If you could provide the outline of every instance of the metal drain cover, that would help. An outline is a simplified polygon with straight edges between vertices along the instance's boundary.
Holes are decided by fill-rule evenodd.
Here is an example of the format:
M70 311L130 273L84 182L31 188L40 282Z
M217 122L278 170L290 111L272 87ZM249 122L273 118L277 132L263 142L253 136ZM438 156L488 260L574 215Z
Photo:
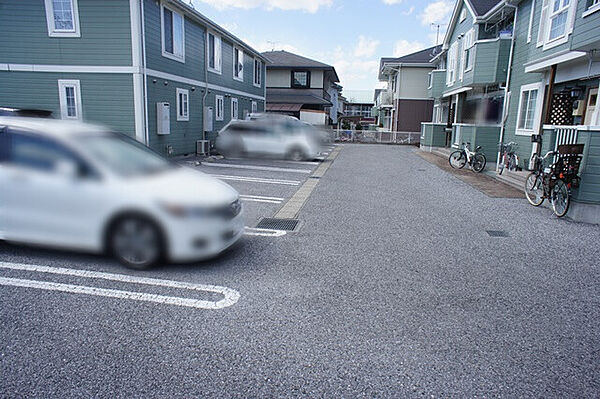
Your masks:
M492 230L486 230L487 234L492 237L509 237L509 235L506 231Z
M295 230L300 220L294 219L290 219L268 218L263 218L258 224L255 228L278 230L291 231Z

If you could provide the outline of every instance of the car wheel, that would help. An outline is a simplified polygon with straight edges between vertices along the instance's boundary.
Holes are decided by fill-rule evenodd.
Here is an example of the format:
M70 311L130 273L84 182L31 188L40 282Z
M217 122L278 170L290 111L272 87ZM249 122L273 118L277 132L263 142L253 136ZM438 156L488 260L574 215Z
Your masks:
M110 251L116 259L128 268L139 270L146 270L157 264L164 257L164 245L162 235L160 230L156 223L145 217L137 215L123 216L115 222L110 230L108 238Z
M305 159L306 157L304 153L301 149L296 148L291 150L290 150L287 155L287 159L294 161L301 161Z

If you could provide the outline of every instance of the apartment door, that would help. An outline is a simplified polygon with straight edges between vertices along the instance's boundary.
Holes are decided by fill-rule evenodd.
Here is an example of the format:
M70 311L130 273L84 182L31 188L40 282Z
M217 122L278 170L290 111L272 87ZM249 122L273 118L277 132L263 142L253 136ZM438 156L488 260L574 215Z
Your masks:
M592 89L589 93L586 106L586 110L585 114L584 125L593 125L593 117L596 110L598 97L598 89Z

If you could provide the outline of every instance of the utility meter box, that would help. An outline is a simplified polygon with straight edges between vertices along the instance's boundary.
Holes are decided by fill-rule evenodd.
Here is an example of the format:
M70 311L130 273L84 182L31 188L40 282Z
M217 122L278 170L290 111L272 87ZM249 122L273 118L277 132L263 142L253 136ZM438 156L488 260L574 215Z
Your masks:
M167 102L156 102L157 128L157 135L170 135L170 104Z
M207 106L208 107L204 107L204 119L203 117L204 123L204 131L207 132L211 132L214 130L213 117L213 107Z

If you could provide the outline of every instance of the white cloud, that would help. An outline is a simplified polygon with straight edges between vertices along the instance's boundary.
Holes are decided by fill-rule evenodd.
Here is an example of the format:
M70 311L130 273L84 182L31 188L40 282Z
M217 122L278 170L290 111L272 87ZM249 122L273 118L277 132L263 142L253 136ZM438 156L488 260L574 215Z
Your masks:
M248 9L261 7L270 10L274 9L291 10L298 10L313 13L317 12L322 7L328 7L333 4L333 0L194 0L194 1L206 3L220 10L228 8L237 8Z
M393 53L394 57L399 57L416 52L423 49L427 47L425 44L419 41L410 41L402 39L395 43Z
M407 10L402 12L402 14L407 16L412 14L414 12L415 8L416 7L412 6Z
M381 43L377 40L360 35L358 43L354 50L354 57L369 57L374 55L378 46Z
M391 5L398 4L402 3L403 0L383 0L383 4L384 3L388 5Z
M376 59L366 59L356 58L353 51L345 51L342 46L337 46L331 53L316 55L314 59L327 63L335 67L337 73L340 78L340 83L346 89L371 90L373 86L373 82L377 81L377 75L380 62ZM313 58L309 55L306 56Z
M430 3L425 7L423 13L419 17L423 25L437 24L442 23L446 23L451 15L454 7L454 2L449 0L439 0Z

